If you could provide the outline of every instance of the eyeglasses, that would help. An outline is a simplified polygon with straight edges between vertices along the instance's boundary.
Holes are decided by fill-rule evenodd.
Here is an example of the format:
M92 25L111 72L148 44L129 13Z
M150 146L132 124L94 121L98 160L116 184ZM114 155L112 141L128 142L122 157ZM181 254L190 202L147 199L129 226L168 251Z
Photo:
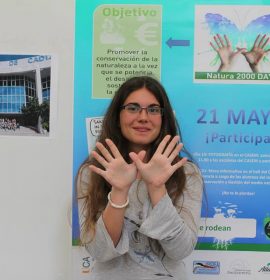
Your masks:
M121 108L125 110L129 113L134 114L141 113L144 108L148 114L153 115L162 115L164 109L161 107L157 105L150 105L146 107L142 107L138 104L134 103L129 103L131 104L123 105Z

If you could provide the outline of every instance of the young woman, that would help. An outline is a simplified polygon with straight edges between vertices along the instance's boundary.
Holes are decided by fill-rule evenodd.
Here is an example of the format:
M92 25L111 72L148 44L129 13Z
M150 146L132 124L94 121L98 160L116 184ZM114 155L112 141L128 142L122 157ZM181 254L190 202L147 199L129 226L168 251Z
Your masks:
M167 279L186 279L183 258L187 257L193 250L197 240L197 232L200 216L202 193L202 180L198 168L186 158L182 158L179 154L183 146L180 142L180 132L168 98L164 88L158 81L150 77L135 77L126 81L116 93L105 115L102 130L95 148L90 157L81 167L78 176L78 188L83 190L84 195L81 210L81 239L87 250L95 260L94 266L90 275L90 279L101 280L108 279L112 280Z

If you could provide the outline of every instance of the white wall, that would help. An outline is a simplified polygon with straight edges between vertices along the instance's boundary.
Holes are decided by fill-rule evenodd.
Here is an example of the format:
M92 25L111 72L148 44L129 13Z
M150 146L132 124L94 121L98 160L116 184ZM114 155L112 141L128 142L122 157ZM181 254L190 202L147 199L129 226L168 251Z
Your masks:
M70 0L1 0L0 19L0 53L54 53L58 56L57 113L56 133L54 139L42 138L8 137L0 137L0 243L0 279L7 280L46 280L66 280L71 279L71 229L68 223L67 214L71 202L72 182L72 129L73 75L73 44L74 22L74 1Z

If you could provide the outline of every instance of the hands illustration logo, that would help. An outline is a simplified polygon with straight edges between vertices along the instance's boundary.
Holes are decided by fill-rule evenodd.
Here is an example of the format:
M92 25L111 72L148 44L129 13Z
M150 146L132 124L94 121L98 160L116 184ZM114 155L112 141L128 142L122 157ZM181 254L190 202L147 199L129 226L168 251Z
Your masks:
M256 73L260 72L260 65L264 57L270 52L270 48L267 48L270 38L265 35L261 35L259 34L256 38L252 47L249 51L245 48L240 48L238 47L234 50L229 39L227 35L222 36L218 34L213 37L214 42L210 42L211 47L216 51L220 59L221 63L218 72L228 72L232 68L235 63L238 56L242 54L245 58L252 71L252 72Z

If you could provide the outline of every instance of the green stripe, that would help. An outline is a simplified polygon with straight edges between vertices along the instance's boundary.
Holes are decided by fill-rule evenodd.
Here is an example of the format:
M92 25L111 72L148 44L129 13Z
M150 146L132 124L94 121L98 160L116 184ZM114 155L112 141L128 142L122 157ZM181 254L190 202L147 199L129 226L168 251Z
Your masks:
M253 81L251 80L258 81L269 81L270 79L270 73L261 73L241 72L195 72L195 79L212 80L246 80Z
M229 244L226 249L225 247L221 248L221 246L217 248L217 245L212 243L197 243L196 247L194 248L197 250L208 250L227 251L255 251L266 252L270 252L270 244L239 244L237 243L233 244Z
M194 248L197 250L208 250L227 251L251 251L266 252L270 252L270 244L241 244L235 243L237 244L231 244L226 247L228 248L217 248L216 244L210 243L197 243L196 247ZM72 241L72 246L78 246L81 244L80 243L79 239L75 239L73 240Z
M72 242L72 246L79 246L80 244L80 240L78 239L73 239Z

